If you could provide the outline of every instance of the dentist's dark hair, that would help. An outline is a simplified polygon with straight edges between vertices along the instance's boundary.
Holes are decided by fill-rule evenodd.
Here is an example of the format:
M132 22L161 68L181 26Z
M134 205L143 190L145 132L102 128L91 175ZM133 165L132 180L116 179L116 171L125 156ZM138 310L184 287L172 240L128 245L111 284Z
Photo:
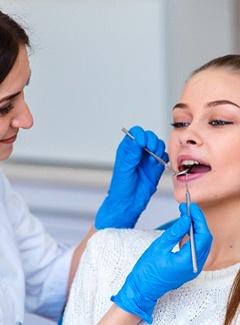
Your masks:
M29 38L26 32L23 27L8 15L0 11L0 84L5 79L11 70L18 56L19 50L20 45L24 45L30 48L30 43Z
M206 70L223 70L231 74L240 74L240 54L229 54L224 56L212 60L197 69L191 74L189 79L199 73ZM240 269L236 276L229 294L228 302L227 302L225 319L223 325L230 325L233 321L237 313L239 313L240 299Z

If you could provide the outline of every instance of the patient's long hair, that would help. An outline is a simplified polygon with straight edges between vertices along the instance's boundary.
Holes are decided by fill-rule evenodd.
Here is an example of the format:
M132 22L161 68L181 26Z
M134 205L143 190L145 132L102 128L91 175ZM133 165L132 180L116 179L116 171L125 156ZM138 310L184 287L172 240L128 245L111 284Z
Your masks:
M239 270L232 286L229 297L227 305L227 309L225 319L224 325L230 325L234 318L234 317L238 311L238 309L240 302L240 270Z
M205 64L201 67L197 69L191 74L190 78L200 72L209 69L221 69L233 74L240 74L240 55L236 54L229 54L231 55L226 55L215 59ZM226 313L224 323L223 325L230 325L239 311L240 299L240 269L236 276L229 294L228 302L226 308Z

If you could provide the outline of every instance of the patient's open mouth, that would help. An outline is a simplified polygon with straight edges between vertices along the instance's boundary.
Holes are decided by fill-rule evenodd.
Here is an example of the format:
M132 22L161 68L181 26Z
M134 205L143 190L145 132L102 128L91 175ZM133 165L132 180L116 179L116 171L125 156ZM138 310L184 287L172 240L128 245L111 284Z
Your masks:
M178 168L179 168L179 171L182 171L186 169L187 168L189 168L188 174L206 173L210 171L211 169L211 167L209 165L203 164L195 160L183 160Z

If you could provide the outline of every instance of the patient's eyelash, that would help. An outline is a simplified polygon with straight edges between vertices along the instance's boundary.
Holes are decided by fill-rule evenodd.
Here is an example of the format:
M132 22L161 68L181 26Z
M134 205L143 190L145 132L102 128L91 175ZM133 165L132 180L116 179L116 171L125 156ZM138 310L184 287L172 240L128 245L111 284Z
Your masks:
M0 108L0 117L3 116L7 115L14 107L15 106L11 103L8 104L8 105L2 108Z
M190 124L186 122L173 122L175 123L171 123L171 127L172 126L175 128L179 128L186 127Z
M233 122L221 120L219 119L215 119L217 120L211 120L213 121L209 122L210 125L215 126L222 126L226 125L233 124Z

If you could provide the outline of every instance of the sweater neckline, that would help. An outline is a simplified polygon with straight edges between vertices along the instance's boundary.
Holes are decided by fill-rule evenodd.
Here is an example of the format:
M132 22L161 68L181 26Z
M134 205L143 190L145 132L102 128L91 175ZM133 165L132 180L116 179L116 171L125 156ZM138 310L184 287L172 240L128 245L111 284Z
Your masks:
M240 268L240 263L236 264L222 269L210 271L203 271L199 274L197 278L189 282L194 282L195 286L198 287L198 286L202 288L210 288L211 290L215 289L219 289L219 285L222 286L232 286L232 284Z
M237 263L228 267L216 270L204 270L199 274L202 275L204 277L211 277L212 279L217 278L220 276L222 279L223 275L225 277L229 276L236 275L236 274L240 268L240 262Z

